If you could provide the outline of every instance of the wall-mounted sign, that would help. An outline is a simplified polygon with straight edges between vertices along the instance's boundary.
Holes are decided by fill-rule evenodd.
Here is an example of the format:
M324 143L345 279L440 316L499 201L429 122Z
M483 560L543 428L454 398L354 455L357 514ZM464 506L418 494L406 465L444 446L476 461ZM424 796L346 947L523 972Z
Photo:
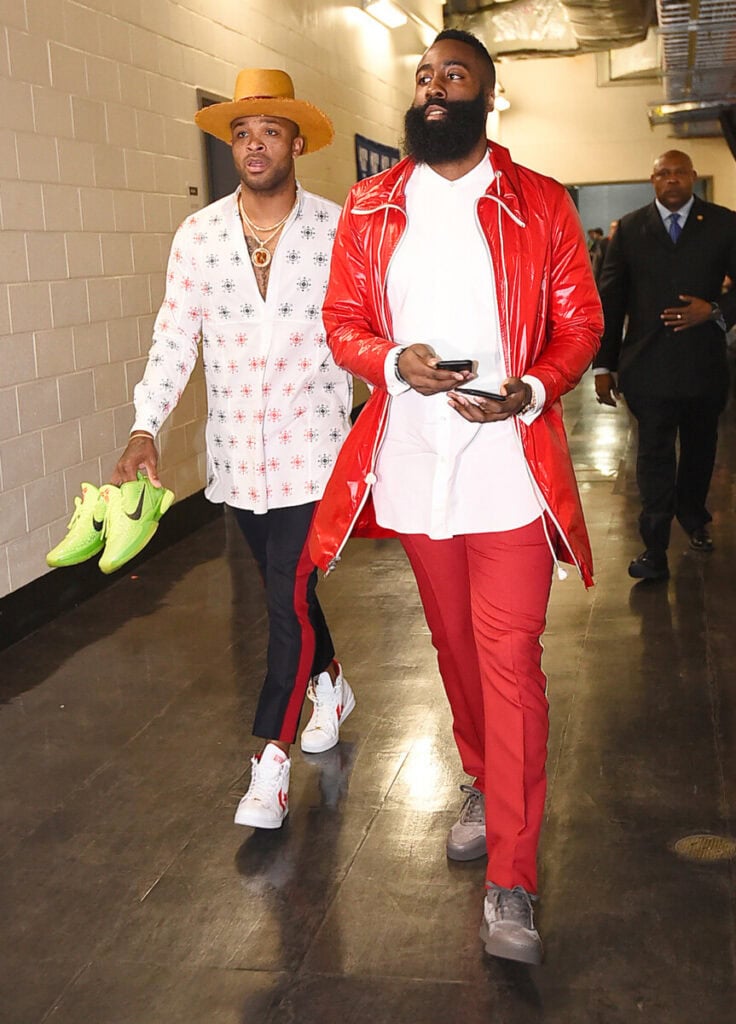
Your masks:
M400 152L398 148L393 147L376 142L356 133L355 138L355 146L357 179L361 180L395 165L400 159Z

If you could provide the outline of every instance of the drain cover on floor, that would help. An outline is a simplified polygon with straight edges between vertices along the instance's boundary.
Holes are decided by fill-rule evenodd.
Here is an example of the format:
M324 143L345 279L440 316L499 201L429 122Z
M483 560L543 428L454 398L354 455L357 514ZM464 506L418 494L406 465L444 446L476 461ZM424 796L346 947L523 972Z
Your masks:
M698 834L684 837L680 839L675 843L673 848L676 854L685 859L710 862L736 858L736 840L729 837L707 834Z

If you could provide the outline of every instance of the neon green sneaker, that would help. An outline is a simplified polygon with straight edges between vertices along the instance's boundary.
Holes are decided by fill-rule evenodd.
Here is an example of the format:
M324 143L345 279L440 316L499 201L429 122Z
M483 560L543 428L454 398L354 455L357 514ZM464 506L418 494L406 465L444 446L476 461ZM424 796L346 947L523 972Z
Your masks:
M114 572L140 552L155 534L161 516L169 509L175 498L174 493L163 487L155 488L145 475L139 472L137 480L125 482L119 487L108 483L100 489L100 498L106 505L105 528L105 550L99 562L99 569L106 574Z
M99 489L90 483L81 483L82 497L75 497L75 510L67 527L67 534L58 545L46 555L46 562L51 567L66 567L80 563L99 553L104 546L104 525L106 505L99 501Z

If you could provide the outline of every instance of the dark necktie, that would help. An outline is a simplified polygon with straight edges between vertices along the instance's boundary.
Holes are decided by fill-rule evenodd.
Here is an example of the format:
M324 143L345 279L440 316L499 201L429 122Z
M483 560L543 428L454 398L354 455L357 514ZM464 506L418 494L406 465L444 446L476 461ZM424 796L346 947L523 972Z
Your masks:
M679 213L671 213L668 218L669 223L668 228L669 234L674 244L678 242L682 229L679 220Z

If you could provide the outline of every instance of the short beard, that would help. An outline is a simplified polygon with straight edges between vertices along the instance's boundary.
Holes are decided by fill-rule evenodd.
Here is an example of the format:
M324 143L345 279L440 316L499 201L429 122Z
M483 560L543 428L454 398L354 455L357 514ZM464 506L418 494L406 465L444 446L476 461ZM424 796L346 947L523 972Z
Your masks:
M485 96L481 90L476 98L466 101L432 100L422 106L412 106L406 111L404 126L404 147L408 155L420 163L439 164L461 160L468 156L486 134L485 128L487 112ZM440 105L448 111L446 117L439 121L425 121L426 108L433 105Z

